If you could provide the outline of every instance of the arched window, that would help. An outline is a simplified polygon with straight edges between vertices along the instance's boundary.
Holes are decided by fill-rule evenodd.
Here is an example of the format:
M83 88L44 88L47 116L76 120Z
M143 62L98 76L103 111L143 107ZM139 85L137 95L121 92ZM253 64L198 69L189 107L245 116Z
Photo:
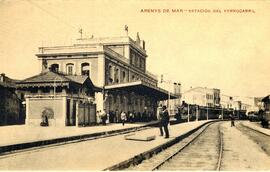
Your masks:
M81 66L81 75L85 75L90 77L90 67L89 63L82 63Z
M52 64L50 68L52 72L58 72L59 70L59 64Z
M116 68L115 71L115 82L118 83L119 83L119 74L120 72L118 68Z
M66 65L66 73L69 75L73 75L73 71L74 73L73 68L74 68L74 64L70 63L69 63L67 64Z
M123 82L126 82L126 72L124 71L122 71L122 74Z
M109 67L109 83L113 83L113 68L110 64Z

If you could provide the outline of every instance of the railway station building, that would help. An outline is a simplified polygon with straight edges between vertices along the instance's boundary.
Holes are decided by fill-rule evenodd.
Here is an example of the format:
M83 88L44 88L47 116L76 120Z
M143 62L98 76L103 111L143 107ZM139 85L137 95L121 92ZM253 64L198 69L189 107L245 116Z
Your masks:
M155 118L158 104L159 101L168 99L168 91L158 87L157 83L158 81L155 75L147 71L147 55L144 41L140 40L139 33L135 42L130 36L99 38L86 38L78 39L74 45L65 46L40 47L39 51L36 55L39 61L40 71L39 77L44 73L52 75L58 75L62 77L67 78L67 82L72 85L79 85L78 89L85 87L93 91L87 97L94 100L92 102L95 106L95 112L105 110L105 112L114 114L115 118L109 122L119 122L121 110L127 113L131 112L141 118ZM62 98L64 102L60 103L64 110L62 113L62 125L68 125L67 120L68 116L66 112L71 110L65 107L73 107L79 99L84 99L80 97L71 101L66 97L71 97L70 92L71 87L66 86L64 94ZM74 78L86 76L92 84L88 85L74 81ZM50 91L46 91L52 93L52 89L55 82L50 79ZM171 92L170 99L178 97ZM26 115L30 116L31 106L30 106ZM42 82L36 85L38 87L47 83ZM21 85L26 84L28 80L24 80ZM30 89L31 84L25 86ZM28 103L32 96L28 97ZM42 93L44 90L37 89ZM74 122L69 122L73 124Z

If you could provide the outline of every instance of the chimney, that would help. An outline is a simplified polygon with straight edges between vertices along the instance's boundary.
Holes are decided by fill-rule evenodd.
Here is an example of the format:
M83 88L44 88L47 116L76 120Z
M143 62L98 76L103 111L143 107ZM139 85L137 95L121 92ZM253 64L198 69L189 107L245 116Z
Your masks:
M139 46L141 41L140 39L139 32L137 32L136 42Z
M145 42L146 41L142 40L142 46L145 51Z

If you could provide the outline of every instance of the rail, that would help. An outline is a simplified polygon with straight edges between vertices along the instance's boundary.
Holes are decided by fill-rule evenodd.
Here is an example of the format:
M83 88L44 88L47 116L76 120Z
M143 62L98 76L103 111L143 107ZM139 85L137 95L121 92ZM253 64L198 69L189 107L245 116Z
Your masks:
M219 134L220 138L219 136L220 142L219 153L219 157L217 166L216 171L220 171L222 161L223 151L223 134L220 129L220 125L219 128Z
M178 150L172 154L170 155L166 158L160 163L154 166L151 170L152 171L158 170L159 168L160 167L165 163L175 156L176 155L183 150L198 138L206 129L207 128L212 124L214 123L210 123L206 125L202 130L203 131L199 131L201 132L193 138L192 139L192 140L187 143L182 147Z

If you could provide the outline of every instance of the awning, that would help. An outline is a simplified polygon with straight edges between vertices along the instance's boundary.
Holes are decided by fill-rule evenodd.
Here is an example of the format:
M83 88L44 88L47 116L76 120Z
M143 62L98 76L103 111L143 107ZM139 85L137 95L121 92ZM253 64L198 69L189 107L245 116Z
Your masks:
M170 99L177 99L178 97L178 96L163 89L158 87L153 86L143 81L137 81L133 82L129 82L127 83L117 84L113 85L105 86L105 90L110 91L116 90L114 91L120 90L137 93L137 94L142 95L150 96L155 98L158 100L167 100L170 96Z

